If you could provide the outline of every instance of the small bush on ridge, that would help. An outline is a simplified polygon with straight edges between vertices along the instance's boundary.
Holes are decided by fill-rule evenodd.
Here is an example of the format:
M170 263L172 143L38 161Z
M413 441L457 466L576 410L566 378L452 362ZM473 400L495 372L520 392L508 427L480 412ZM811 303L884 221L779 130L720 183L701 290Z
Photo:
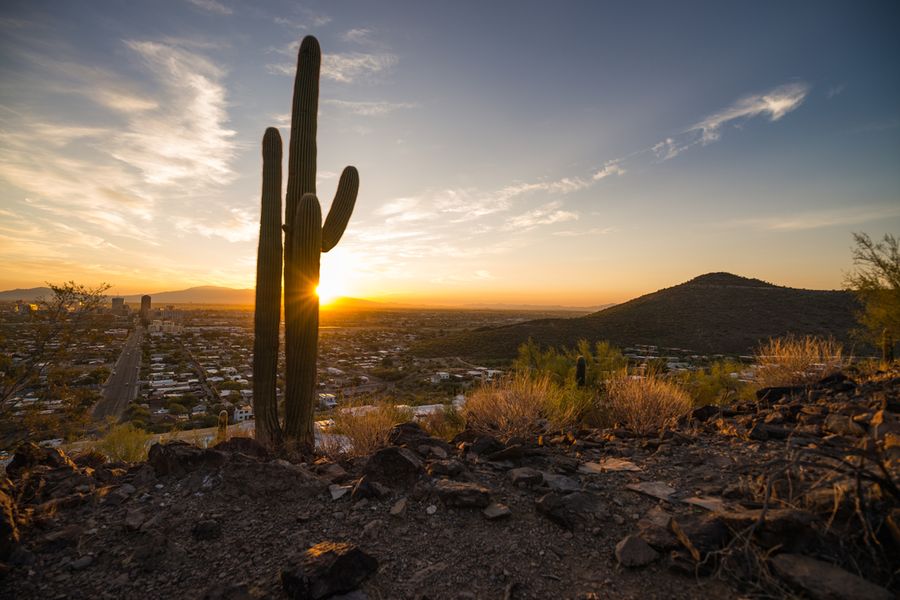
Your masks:
M609 419L638 434L651 434L659 431L690 411L693 404L691 397L687 392L675 383L657 376L631 377L623 370L607 382L607 407Z

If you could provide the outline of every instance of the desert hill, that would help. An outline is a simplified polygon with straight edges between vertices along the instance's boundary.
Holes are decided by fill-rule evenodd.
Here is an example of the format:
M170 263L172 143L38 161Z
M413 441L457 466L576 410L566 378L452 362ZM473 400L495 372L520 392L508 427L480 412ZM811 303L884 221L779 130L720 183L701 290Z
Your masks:
M726 273L709 273L672 287L663 289L582 317L567 319L542 319L501 327L465 332L421 343L412 350L420 356L467 356L479 358L513 357L521 343L531 338L544 345L572 347L579 339L608 340L619 346L646 344L687 349L702 353L748 353L762 340L787 334L832 336L845 343L849 343L849 333L855 324L856 301L851 292L795 289Z

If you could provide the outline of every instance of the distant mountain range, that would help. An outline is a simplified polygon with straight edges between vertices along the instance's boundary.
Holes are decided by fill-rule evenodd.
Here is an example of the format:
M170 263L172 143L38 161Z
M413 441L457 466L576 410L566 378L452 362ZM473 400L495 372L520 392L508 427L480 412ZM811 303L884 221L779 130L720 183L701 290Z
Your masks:
M807 290L784 287L727 273L710 273L685 282L582 317L533 320L506 326L479 329L427 341L413 347L413 352L421 356L463 356L475 358L506 358L515 356L519 345L531 338L543 345L573 347L579 339L607 340L621 347L638 343L693 350L700 353L749 353L763 340L788 334L830 336L849 344L849 332L855 325L856 300L850 292Z

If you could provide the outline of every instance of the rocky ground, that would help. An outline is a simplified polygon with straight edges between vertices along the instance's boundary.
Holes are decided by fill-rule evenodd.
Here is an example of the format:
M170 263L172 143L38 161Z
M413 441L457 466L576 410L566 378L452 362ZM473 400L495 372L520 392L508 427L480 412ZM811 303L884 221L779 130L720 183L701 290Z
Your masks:
M153 447L147 464L110 464L93 454L71 459L58 451L24 446L9 467L0 500L0 598L418 598L711 598L730 597L895 598L900 584L900 420L900 377L885 376L859 385L841 374L809 388L771 388L760 392L759 402L725 408L703 407L675 429L656 437L635 437L622 430L588 430L504 442L466 430L451 443L431 438L414 424L399 425L392 433L393 446L354 462L294 464L270 457L251 440L236 438L209 450L178 443Z

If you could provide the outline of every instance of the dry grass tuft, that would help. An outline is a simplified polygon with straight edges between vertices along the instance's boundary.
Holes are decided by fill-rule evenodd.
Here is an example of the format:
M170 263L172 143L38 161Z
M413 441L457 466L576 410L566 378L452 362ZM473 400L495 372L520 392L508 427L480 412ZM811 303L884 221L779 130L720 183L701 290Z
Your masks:
M150 435L143 430L128 423L112 427L106 435L95 445L93 449L100 452L113 461L137 462L146 460L149 446Z
M813 383L821 378L839 371L848 363L843 354L843 348L841 344L832 339L826 339L810 336L803 337L787 336L787 337L771 339L759 347L754 356L758 366L756 380L761 387L801 385Z
M464 417L455 407L447 405L442 411L429 414L420 420L419 423L425 431L435 438L442 439L446 441L450 440L464 429L466 424Z
M468 398L463 412L468 428L496 434L505 439L515 436L530 437L540 432L541 421L546 420L552 429L559 430L577 425L592 406L592 397L580 391L567 389L555 384L547 374L532 376L520 372L475 390Z
M625 371L614 376L607 384L608 404L608 415L611 420L634 432L642 435L656 433L686 414L691 410L693 404L691 396L677 384L656 376L646 376L642 377L630 376Z
M321 450L324 454L331 457L348 456L364 456L389 445L388 435L393 425L411 420L411 413L386 402L368 407L359 406L343 408L336 411L333 417L334 426L329 433L335 436L326 437Z

